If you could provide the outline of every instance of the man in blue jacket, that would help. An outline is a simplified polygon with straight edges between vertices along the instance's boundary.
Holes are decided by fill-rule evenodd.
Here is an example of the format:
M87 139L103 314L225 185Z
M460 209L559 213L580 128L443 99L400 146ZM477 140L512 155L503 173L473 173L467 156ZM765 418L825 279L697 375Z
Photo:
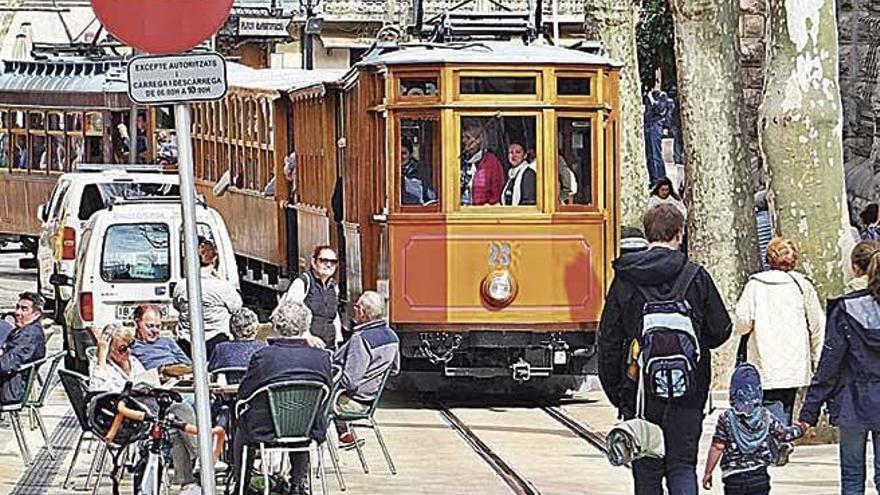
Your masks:
M239 388L239 398L245 399L264 386L282 381L297 380L319 382L331 389L331 374L330 353L310 345L304 337L310 328L312 315L309 309L300 302L287 301L281 303L272 314L272 325L281 338L269 339L269 345L254 354ZM240 480L240 473L244 448L249 444L274 441L275 437L268 401L264 399L253 402L239 417L234 437L234 449L236 481ZM310 495L309 480L309 452L291 453L290 459L291 463L290 477L291 495ZM326 422L320 413L313 426L309 437L319 443L323 442L326 434Z
M17 403L21 401L24 395L26 383L26 372L20 371L21 367L27 364L44 358L46 354L46 345L44 332L40 322L43 308L43 298L38 294L31 292L20 293L14 312L14 327L7 339L0 347L0 403L5 404Z

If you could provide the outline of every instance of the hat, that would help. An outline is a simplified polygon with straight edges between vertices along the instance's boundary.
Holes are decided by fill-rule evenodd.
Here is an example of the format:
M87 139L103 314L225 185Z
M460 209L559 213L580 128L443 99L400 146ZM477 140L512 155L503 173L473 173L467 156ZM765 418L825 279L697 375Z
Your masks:
M763 392L760 375L756 367L748 362L737 367L734 371L731 377L730 392L730 402L732 407L736 413L744 415L750 415L758 407L760 407L763 401Z

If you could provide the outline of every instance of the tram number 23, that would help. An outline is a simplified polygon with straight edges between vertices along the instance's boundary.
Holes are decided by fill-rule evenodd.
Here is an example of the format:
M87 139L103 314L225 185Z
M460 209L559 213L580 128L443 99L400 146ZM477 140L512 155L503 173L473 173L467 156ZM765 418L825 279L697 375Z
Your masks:
M506 242L491 242L489 245L489 259L488 257L489 266L493 268L502 267L510 267L512 256L512 250L510 244Z

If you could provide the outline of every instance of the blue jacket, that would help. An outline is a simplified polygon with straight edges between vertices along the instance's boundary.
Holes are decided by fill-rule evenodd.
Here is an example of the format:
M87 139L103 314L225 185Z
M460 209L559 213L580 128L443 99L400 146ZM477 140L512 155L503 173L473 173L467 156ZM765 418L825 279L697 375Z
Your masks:
M243 368L247 368L254 353L267 346L266 342L253 340L243 341L235 340L218 343L214 348L208 363L208 370L212 371L223 368L231 368L236 367Z
M817 422L821 405L827 403L832 423L840 426L876 430L880 429L880 374L880 306L867 291L861 290L829 302L824 347L817 371L812 381L800 415L801 420L813 425Z
M34 322L19 329L13 330L0 348L3 352L0 356L0 403L7 404L20 402L24 395L26 383L26 373L17 371L24 365L44 358L46 354L45 334L39 322Z
M300 380L320 382L331 388L331 373L330 354L324 350L308 346L303 339L270 339L268 346L256 352L251 359L246 373L239 387L238 396L240 400L248 398L257 390L269 384L291 380ZM236 434L241 436L246 443L261 442L271 442L275 437L268 402L264 397L251 403L251 407L239 417ZM323 415L319 414L309 437L319 442L323 442L326 434L326 425Z

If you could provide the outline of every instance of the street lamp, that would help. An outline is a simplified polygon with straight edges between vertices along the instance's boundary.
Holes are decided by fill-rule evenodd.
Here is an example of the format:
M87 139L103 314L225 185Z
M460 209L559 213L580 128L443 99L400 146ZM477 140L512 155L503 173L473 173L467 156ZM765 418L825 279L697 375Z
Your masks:
M323 26L323 19L315 16L315 10L319 5L321 0L299 0L300 6L305 10L306 16L303 31L303 42L305 69L310 70L314 68L313 43L313 37L320 34Z

